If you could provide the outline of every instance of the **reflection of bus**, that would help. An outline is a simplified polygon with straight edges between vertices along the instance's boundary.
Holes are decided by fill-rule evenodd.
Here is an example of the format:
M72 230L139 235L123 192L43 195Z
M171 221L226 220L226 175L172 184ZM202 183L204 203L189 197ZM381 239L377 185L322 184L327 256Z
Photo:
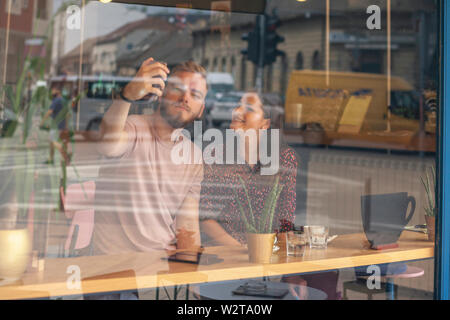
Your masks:
M419 130L420 108L420 96L408 82L398 77L391 77L390 109L388 108L387 77L383 75L359 73L329 72L328 85L325 71L305 71L292 71L286 95L285 112L285 125L287 135L300 133L307 138L313 138L317 144L331 144L361 147L378 147L410 149L412 140Z
M74 127L82 131L88 131L94 129L98 126L104 113L111 104L115 94L121 90L132 78L126 77L104 76L81 76L81 89L82 97L78 106L74 106L74 112L79 112L79 115L75 115L73 118ZM60 88L72 98L77 97L79 90L80 78L77 76L56 76L51 79L51 86Z
M125 85L133 79L129 77L101 76L82 76L81 79L82 91L86 91L86 97L96 99L111 99L114 91L120 89ZM72 93L77 91L80 79L78 76L72 75L67 76L56 76L51 78L52 86L59 86L63 88Z

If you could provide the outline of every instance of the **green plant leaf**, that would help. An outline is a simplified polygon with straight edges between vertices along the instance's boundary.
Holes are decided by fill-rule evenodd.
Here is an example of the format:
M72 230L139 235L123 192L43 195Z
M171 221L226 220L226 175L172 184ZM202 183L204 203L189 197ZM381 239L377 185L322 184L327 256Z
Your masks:
M30 62L28 56L25 60L23 69L16 84L16 89L15 102L17 109L17 113L21 113L22 110L20 109L22 100L23 98L23 89L26 78L26 76L28 73L30 69Z
M427 171L427 175L428 187L429 191L428 196L430 205L430 209L432 209L435 207L434 204L434 188L433 177L432 175L430 180L430 178ZM432 168L431 170L431 174L433 172Z
M436 186L436 172L434 164L432 167L431 165L431 179L432 187L431 185L432 191L432 199L433 197L432 206L432 216L435 216L436 212L436 197L435 199L436 193L435 194Z
M428 182L428 178L426 182L421 176L421 180L423 185L425 189L426 195L427 204L430 209L432 206L430 195L430 188Z
M72 165L72 169L73 169L77 178L77 180L80 185L84 195L85 199L89 198L88 197L88 196L85 190L84 185L81 180L81 176L80 176L78 171L75 165ZM66 191L65 184L64 186L64 192Z
M425 174L426 180L422 177L420 177L422 183L424 187L426 194L426 200L427 202L424 208L426 215L430 216L434 216L436 211L435 198L435 192L436 188L435 183L436 179L435 172L435 167L431 165L431 168L425 170Z
M238 175L238 177L244 189L245 194L247 199L250 212L250 217L252 225L256 228L257 228L255 218L253 212L250 198L244 181L240 175Z
M436 180L436 171L435 166L433 166L431 167L433 182L433 186L435 186Z
M10 171L9 175L7 175L5 180L3 180L1 185L0 188L0 200L1 198L5 199L5 197L3 196L6 190L10 188L11 188L11 186L10 184L14 179L15 178L14 171Z
M237 192L233 189L234 194L239 207L244 224L247 230L247 232L258 233L255 227L249 223L245 214L245 212L239 199L238 196Z
M26 218L28 213L31 196L33 191L34 173L34 156L32 152L24 148L25 155L22 157L21 153L14 159L16 160L15 167L15 176L16 178L15 182L16 200L19 206L19 217Z
M15 152L14 159L15 161L13 170L15 179L15 184L14 182L15 189L16 203L20 204L23 203L23 194L22 189L23 191L23 186L25 175L24 177L23 171L25 171L24 167L26 167L25 157L22 157L18 150L16 151ZM21 218L22 216L22 212L19 208L19 212L18 214Z
M6 85L4 89L6 96L6 97L9 101L13 110L12 110L16 116L19 112L18 108L18 104L16 101L16 100L12 87L8 85Z
M273 202L273 205L271 209L271 213L270 220L269 219L270 224L268 230L269 233L272 232L273 225L273 221L274 215L278 200L283 188L283 186L279 186L281 187L277 190L277 192L276 196Z
M279 178L278 175L275 180L274 184L265 201L261 217L261 224L260 229L262 233L267 233L265 232L269 224L270 212L272 206L273 200L275 197L278 186L278 182Z
M47 168L49 180L50 188L51 191L57 189L57 191L56 195L53 195L52 202L59 205L60 196L59 195L60 180L58 175L54 173L52 169L53 167L52 166L48 166L48 168ZM59 209L56 214L56 219L59 219Z
M30 103L29 107L25 108L25 117L23 125L23 139L22 143L25 144L31 132L33 123L32 123L36 110L37 107L32 98L32 100Z

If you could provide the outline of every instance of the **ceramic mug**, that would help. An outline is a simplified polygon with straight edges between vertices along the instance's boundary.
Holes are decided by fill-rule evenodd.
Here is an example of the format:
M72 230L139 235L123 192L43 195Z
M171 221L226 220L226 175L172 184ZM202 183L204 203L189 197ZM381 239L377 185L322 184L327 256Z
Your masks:
M382 194L372 195L365 195L361 197L361 211L364 230L367 238L372 246L396 243L405 226L410 222L415 210L416 202L414 197L408 196L407 192L401 192L399 193ZM409 203L412 206L408 214Z

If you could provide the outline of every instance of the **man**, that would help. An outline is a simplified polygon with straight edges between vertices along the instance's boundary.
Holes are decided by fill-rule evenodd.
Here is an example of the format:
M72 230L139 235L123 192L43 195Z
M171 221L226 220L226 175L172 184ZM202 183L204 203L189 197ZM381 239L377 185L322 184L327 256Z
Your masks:
M100 127L102 139L98 149L108 160L100 169L96 192L94 247L95 254L112 254L130 251L145 251L199 247L200 243L198 211L199 197L203 172L201 152L194 152L197 147L188 139L180 135L182 129L188 124L201 117L204 109L207 90L206 75L204 68L191 61L180 64L170 71L166 65L150 58L143 62L133 81L127 85L105 114ZM156 94L158 101L157 111L150 115L128 115L132 102ZM188 143L192 153L190 164L175 164L171 158L172 150L180 143Z
M60 131L67 129L67 122L65 118L61 119L60 115L63 111L64 107L64 100L62 96L59 88L52 88L52 96L53 100L49 109L42 119L42 124L46 124L45 123L50 116L54 122L57 121L55 128L53 125L50 128L50 150L49 159L45 162L48 164L53 164L54 160L55 146L62 154L63 146L58 142Z

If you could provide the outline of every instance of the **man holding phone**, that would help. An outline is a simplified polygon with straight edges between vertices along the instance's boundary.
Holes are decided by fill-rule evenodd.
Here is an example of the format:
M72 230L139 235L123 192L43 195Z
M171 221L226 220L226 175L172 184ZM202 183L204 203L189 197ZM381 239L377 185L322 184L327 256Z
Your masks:
M188 124L201 117L204 110L207 88L205 68L191 61L185 62L169 70L165 64L150 58L143 62L135 77L122 91L105 114L100 127L101 138L98 148L99 152L106 157L105 163L100 168L96 191L95 228L93 244L95 254L113 254L131 251L143 251L199 248L200 242L198 206L203 170L201 152L193 150L198 147L189 140L179 135L179 139L173 139L175 133L179 133ZM157 96L158 104L156 111L150 115L128 115L132 101L147 99L150 95ZM171 150L179 143L188 143L191 150L192 161L188 164L174 164L171 159Z

